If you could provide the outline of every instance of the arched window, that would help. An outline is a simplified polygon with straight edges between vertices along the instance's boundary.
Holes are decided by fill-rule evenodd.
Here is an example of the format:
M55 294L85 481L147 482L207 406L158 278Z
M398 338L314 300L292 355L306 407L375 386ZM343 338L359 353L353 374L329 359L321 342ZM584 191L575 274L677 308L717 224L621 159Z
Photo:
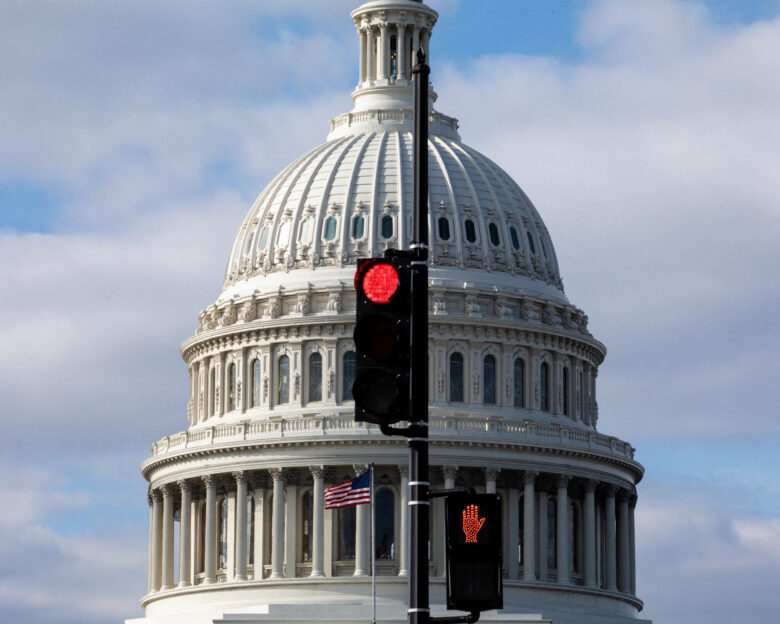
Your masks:
M322 355L316 352L311 354L309 362L309 402L322 401Z
M494 356L490 355L486 355L483 360L483 404L496 404L496 361Z
M466 240L470 243L476 242L476 232L474 224L471 219L467 219L464 224L465 228L465 232Z
M393 217L390 215L384 215L381 220L381 234L384 239L390 239L393 234Z
M390 67L389 78L397 78L398 74L398 63L397 40L396 35L392 35L390 38Z
M285 246L289 242L291 227L291 223L288 219L288 221L283 222L279 228L277 236L277 240L279 244Z
M216 396L216 373L215 368L212 367L209 376L209 396L208 415L213 416L215 412Z
M510 226L509 231L512 244L513 248L517 251L520 247L520 244L516 228L514 226Z
M514 390L514 406L520 408L524 407L524 386L525 382L524 371L524 361L520 358L516 358L514 362L514 382L513 386Z
M324 225L323 232L323 236L326 241L331 241L335 239L337 230L337 221L335 217L331 216L325 220Z
M282 404L289 403L290 397L290 361L288 355L283 355L278 362L278 374L279 378L278 391L278 404Z
M563 387L563 412L565 416L570 416L570 402L569 379L569 368L564 366L563 371L562 379Z
M394 505L394 492L388 488L383 488L376 493L375 500L375 529L376 559L394 559L394 522L395 518Z
M365 218L361 215L356 215L352 221L352 238L356 240L362 238L364 234Z
M449 362L449 402L462 402L464 399L464 360L462 354L455 352L450 355Z
M556 549L557 545L557 525L556 506L555 501L551 498L547 498L547 547L546 549L548 569L556 569L557 561L557 553Z
M251 407L258 407L261 402L261 366L259 358L252 361L251 386Z
M312 560L313 518L313 490L309 490L303 494L301 502L301 512L300 516L302 525L300 534L301 536L301 547L300 560L303 562L309 562Z
M227 498L222 498L218 504L219 515L218 518L218 569L225 569L227 566L228 540L227 538L228 518L228 503Z
M355 540L356 520L355 506L343 507L338 510L339 519L338 546L338 560L349 560L355 558Z
M299 236L302 243L311 243L312 233L313 218L308 216L302 223L300 227L300 232Z
M540 366L540 409L543 411L549 411L549 367L547 363L543 362Z
M246 537L247 547L247 561L248 565L254 565L254 547L255 543L254 539L255 531L255 503L253 494L247 494L247 533Z
M449 219L445 217L440 217L438 220L438 231L439 237L442 241L446 241L450 239L450 228Z
M488 229L489 231L489 237L492 245L497 246L500 244L500 239L498 229L495 223L489 223Z
M343 374L342 378L343 382L342 395L342 400L352 400L352 386L354 382L356 371L356 354L352 351L347 351L343 357Z
M233 411L236 409L237 401L237 385L236 364L231 362L228 369L228 411Z

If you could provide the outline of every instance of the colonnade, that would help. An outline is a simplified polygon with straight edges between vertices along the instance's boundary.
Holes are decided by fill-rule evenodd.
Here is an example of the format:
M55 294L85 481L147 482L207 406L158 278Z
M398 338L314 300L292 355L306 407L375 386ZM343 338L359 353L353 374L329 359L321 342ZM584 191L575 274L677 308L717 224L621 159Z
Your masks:
M322 465L298 468L272 468L261 471L239 471L161 484L150 490L149 593L194 585L309 576L317 578L341 575L365 576L370 574L369 507L363 504L355 509L354 561L337 561L336 517L324 508L325 480L341 482L332 476L363 472L366 466L327 468ZM469 485L483 492L501 494L503 502L504 538L504 573L506 580L532 584L547 583L635 595L634 509L636 498L632 487L550 472L465 468L442 466L431 468L435 489ZM394 509L392 565L379 569L382 574L408 575L408 468L404 465L376 468L394 490ZM445 572L443 499L432 500L432 576L442 578ZM311 509L306 517L300 495L310 490ZM179 520L178 557L175 561L175 519ZM301 544L307 540L305 562ZM178 566L177 582L173 571Z
M390 80L410 80L412 67L415 61L412 54L422 45L430 64L429 49L430 26L426 24L400 22L391 24L383 20L373 24L367 21L359 26L360 49L359 54L359 87L367 87L376 84L388 84Z

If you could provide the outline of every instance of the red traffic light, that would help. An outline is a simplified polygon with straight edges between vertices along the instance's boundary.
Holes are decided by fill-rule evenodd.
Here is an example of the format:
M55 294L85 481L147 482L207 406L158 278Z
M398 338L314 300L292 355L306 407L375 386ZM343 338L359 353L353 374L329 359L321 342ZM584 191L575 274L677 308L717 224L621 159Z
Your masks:
M392 297L398 289L400 284L400 279L397 270L392 264L382 261L371 264L365 269L356 274L356 288L360 292L370 301L377 304L382 304L389 303Z

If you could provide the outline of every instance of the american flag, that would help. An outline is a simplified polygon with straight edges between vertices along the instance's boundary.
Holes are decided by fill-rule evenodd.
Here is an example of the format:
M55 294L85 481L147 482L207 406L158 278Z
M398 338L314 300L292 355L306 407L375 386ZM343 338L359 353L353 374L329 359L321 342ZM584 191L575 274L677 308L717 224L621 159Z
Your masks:
M325 497L325 509L339 508L344 507L370 503L370 470L353 479L332 487L326 489L324 493Z

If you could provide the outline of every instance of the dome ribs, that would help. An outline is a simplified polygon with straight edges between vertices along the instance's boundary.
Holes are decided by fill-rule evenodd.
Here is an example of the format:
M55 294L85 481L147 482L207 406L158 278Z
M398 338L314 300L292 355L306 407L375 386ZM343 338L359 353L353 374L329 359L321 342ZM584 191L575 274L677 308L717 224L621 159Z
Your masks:
M376 137L376 133L369 133L365 135L365 139L361 144L354 161L348 179L348 183L343 202L343 211L341 227L341 266L347 264L348 256L348 249L347 244L352 214L354 213L355 197L357 193L358 179L361 165L368 149Z

